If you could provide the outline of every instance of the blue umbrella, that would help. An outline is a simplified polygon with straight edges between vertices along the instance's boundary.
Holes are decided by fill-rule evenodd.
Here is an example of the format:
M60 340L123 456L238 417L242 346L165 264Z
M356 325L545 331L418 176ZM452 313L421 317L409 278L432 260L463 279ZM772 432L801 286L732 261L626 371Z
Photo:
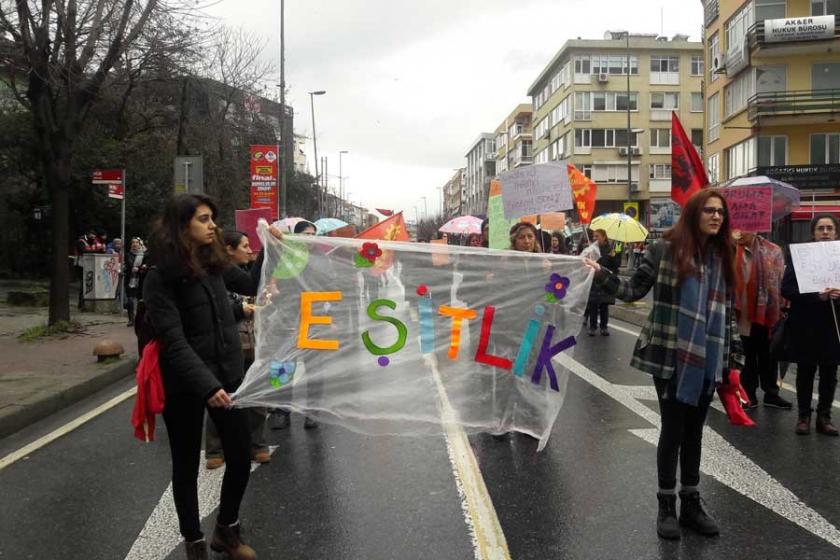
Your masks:
M317 229L317 235L325 235L348 225L348 223L336 218L323 218L314 222Z

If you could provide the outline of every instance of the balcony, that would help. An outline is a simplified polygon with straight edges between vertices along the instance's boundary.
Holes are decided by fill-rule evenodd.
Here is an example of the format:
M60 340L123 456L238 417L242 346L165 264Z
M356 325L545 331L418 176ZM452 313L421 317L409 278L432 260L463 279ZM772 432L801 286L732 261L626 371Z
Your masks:
M754 23L747 31L748 44L754 56L758 57L773 56L787 56L805 54L826 54L836 51L840 38L840 15L828 16L805 16L798 18L785 18L785 20L765 20ZM792 22L799 21L800 25L779 25L784 21Z
M840 117L840 89L813 90L761 93L755 95L748 100L748 117L751 122L768 126L807 124L818 124Z

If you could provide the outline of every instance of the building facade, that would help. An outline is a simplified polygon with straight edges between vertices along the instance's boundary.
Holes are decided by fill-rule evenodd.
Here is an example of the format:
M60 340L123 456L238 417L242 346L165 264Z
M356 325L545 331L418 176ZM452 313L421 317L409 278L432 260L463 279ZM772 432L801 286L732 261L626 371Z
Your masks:
M766 175L800 187L803 207L793 215L807 220L811 214L810 205L833 205L839 216L840 184L840 28L838 24L840 0L703 0L705 56L707 71L705 86L706 119L705 160L712 181L723 181L745 175Z
M701 43L688 41L687 36L677 35L670 39L664 37L607 32L603 40L568 40L528 89L533 103L533 159L536 164L565 158L598 184L596 213L622 211L626 201L638 203L642 223L650 223L650 216L659 214L658 208L670 199L671 177L671 112L676 112L692 142L700 148L703 142L703 47Z
M477 139L471 144L465 156L466 161L464 186L461 201L462 201L461 214L480 215L486 214L488 201L490 180L496 173L495 166L496 160L495 133L481 133Z
M519 104L500 124L496 129L495 134L496 159L495 170L497 175L506 171L525 165L530 165L533 161L532 140L532 117L533 113L531 104Z
M447 219L461 215L462 203L462 196L464 192L466 173L465 168L459 168L446 184L442 187L443 217Z

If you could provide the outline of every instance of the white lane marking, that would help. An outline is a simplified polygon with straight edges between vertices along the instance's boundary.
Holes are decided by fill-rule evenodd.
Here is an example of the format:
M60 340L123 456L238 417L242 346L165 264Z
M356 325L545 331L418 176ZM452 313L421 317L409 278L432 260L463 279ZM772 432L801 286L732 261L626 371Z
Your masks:
M617 330L633 336L639 336L640 332L640 331L635 330L627 328L617 325L613 323L614 324L610 324L609 328Z
M8 454L0 460L0 470L5 468L74 430L101 414L107 411L133 396L136 392L136 387L131 388L68 423L32 442Z
M170 555L173 550L179 546L183 539L179 531L178 520L172 494L172 486L170 482L124 560L161 560ZM225 467L212 470L204 469L205 455L203 450L201 454L198 481L199 514L201 521L209 516L218 506ZM261 465L252 462L251 473ZM269 446L269 453L274 454L277 446ZM205 535L209 543L209 535Z
M473 542L474 552L476 560L509 560L511 557L501 525L476 459L465 433L458 422L455 412L451 405L441 380L439 372L433 359L425 359L431 368L438 393L441 416L448 453L466 522Z
M800 499L707 425L704 429L704 445L701 470L724 484L836 547L840 548L840 531L818 513L803 503ZM642 391L627 391L622 386L614 385L566 354L561 354L555 359L576 375L656 426L657 429L636 429L629 432L654 445L658 444L660 416L638 401L634 394Z

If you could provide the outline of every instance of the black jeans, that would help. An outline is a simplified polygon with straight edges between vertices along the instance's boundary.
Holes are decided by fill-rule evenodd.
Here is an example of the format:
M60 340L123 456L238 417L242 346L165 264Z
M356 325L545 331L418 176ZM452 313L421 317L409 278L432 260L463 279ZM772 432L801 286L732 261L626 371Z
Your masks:
M823 417L830 417L831 409L835 394L837 382L837 364L819 364L819 377L817 414ZM811 364L797 363L797 371L796 388L799 413L800 417L810 416L815 376L818 368L817 364Z
M750 336L741 336L745 357L745 365L741 377L742 384L751 401L756 401L756 391L759 385L765 394L778 394L777 363L770 358L770 340L769 329L763 326L754 323L751 325Z
M681 482L683 486L697 486L699 482L699 475L701 456L702 432L712 395L703 395L697 407L677 401L674 393L673 380L654 379L660 407L661 428L657 451L658 487L663 490L673 490L676 486L677 463L679 459Z
M247 486L250 472L250 443L248 422L245 409L224 409L207 407L204 399L191 395L167 395L163 416L167 429L172 459L172 479L173 495L182 536L189 542L202 538L197 491L197 482L203 430L204 411L206 407L220 434L226 463L226 468L222 484L218 523L223 524L233 524L238 520L240 504Z
M594 330L598 328L598 320L600 317L600 329L607 329L609 318L609 305L605 303L588 303L587 308L587 312L589 319L589 327Z

